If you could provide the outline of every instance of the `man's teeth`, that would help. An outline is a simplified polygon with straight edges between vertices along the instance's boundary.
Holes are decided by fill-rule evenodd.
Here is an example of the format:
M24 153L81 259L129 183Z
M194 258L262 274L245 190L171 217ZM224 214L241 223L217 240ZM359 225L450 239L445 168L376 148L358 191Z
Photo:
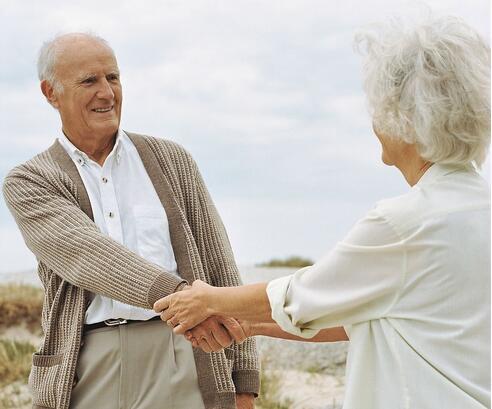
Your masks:
M93 111L102 113L103 112L107 112L111 110L112 108L113 107L110 107L106 108L97 108L93 109Z

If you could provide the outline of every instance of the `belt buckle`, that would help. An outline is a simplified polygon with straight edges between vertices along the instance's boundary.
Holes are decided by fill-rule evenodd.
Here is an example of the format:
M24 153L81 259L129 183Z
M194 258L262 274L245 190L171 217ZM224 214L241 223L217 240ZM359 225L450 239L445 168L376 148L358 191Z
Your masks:
M111 327L120 325L125 324L127 324L127 320L125 319L120 318L116 319L108 319L104 321L104 324Z

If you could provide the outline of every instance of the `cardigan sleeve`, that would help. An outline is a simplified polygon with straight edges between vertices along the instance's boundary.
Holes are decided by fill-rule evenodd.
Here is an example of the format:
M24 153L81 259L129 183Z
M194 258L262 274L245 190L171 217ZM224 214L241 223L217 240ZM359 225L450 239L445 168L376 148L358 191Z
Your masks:
M58 275L75 286L136 306L150 309L155 301L173 292L184 280L145 260L101 232L96 225L80 208L70 190L50 183L48 174L40 175L22 165L10 172L3 182L3 193L7 204L23 236L25 243L38 259L44 263Z

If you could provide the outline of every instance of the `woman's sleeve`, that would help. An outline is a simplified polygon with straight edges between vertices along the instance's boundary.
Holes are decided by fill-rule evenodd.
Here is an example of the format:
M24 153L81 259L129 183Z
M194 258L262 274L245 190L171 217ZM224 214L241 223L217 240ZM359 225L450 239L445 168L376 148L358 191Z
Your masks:
M385 217L375 208L363 219L356 224L344 240L340 242L328 253L312 266L301 269L291 276L279 278L270 282L267 291L272 310L272 317L284 331L307 338L314 336L320 329L341 326L348 326L361 322L381 318L388 314L397 297L404 278L406 258L405 242L397 235Z

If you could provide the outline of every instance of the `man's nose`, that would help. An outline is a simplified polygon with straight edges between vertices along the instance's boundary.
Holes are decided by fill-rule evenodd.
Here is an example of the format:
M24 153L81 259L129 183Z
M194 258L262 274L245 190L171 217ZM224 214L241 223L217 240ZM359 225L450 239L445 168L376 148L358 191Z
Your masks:
M99 88L97 92L97 94L98 98L105 99L113 99L115 94L114 93L110 83L108 82L106 78L102 78L104 79L101 79Z

